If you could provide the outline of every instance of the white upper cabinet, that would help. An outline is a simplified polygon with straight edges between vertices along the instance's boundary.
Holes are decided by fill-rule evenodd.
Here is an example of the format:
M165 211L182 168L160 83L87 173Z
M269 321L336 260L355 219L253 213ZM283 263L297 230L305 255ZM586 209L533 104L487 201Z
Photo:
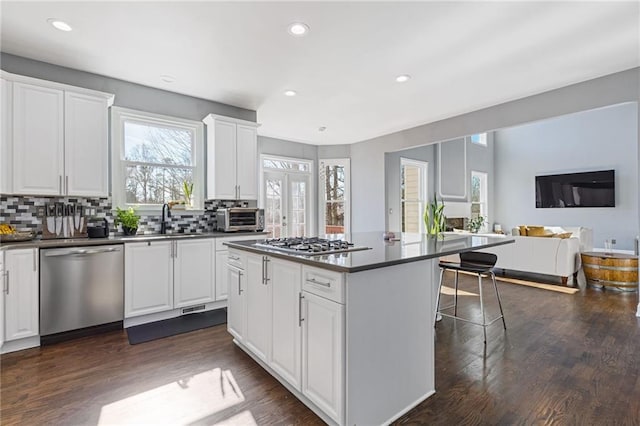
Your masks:
M257 150L257 130L258 124L246 121L210 114L203 120L207 126L207 199L257 200L257 169L258 165Z
M2 137L0 162L3 170L0 183L3 193L46 195L108 196L108 108L113 102L113 95L86 89L11 74L3 72L2 97Z
M22 194L47 195L63 195L64 155L63 151L64 147L64 92L60 90L20 83L13 83L13 193Z
M108 108L107 99L66 91L65 96L65 179L66 193L70 195L85 196L108 196L109 151L108 146Z

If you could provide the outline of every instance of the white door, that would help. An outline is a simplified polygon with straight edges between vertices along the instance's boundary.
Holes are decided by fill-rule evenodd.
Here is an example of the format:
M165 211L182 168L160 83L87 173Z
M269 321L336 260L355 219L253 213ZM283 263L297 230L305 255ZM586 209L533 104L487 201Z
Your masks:
M106 99L98 97L69 92L65 92L65 189L67 195L84 196L97 196L104 197L108 196L108 161L109 157L108 140L108 108Z
M173 272L172 241L127 243L125 247L125 318L165 311L173 309Z
M271 338L272 344L270 360L270 366L299 391L301 383L301 323L299 314L301 290L301 265L297 263L271 258L269 269L272 289L272 325Z
M271 312L271 292L272 284L267 280L268 268L268 263L265 256L251 254L246 256L246 265L245 269L246 277L246 287L245 300L246 306L245 343L250 350L266 363L270 348Z
M239 199L244 200L257 200L258 196L257 169L258 171L257 156L257 128L238 124L236 132L236 143L237 169L236 173Z
M244 292L246 288L246 277L243 270L230 265L226 265L227 276L227 280L229 287L227 317L227 328L230 334L232 334L237 341L244 341L245 325L245 313L246 309Z
M343 424L344 366L344 306L326 299L303 291L302 334L302 393L339 424Z
M63 91L21 83L13 83L13 175L13 192L20 194L49 195L58 195L63 193L64 149L64 95Z
M310 228L309 224L310 210L309 206L310 196L310 175L273 171L264 171L264 192L265 230L271 233L271 238L309 236Z
M5 252L5 340L7 341L39 335L39 281L37 249L22 249L20 250L9 250Z
M184 241L174 241L174 307L178 308L211 302L215 300L215 266L214 247L215 241L211 239L199 239Z

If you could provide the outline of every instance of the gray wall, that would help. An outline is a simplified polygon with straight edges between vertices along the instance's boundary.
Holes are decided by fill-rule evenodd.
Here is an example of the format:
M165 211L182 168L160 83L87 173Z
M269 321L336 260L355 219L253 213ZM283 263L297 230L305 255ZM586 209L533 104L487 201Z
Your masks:
M211 101L154 88L108 77L59 66L5 53L0 53L0 68L7 72L110 93L115 95L114 105L143 111L199 121L210 113L212 113L256 122L256 111L249 110Z
M498 131L495 135L495 170L496 178L495 193L497 197L495 219L507 230L522 224L585 226L594 229L594 247L604 247L603 240L614 237L617 241L616 248L632 250L633 240L638 233L638 107L635 102L619 105L573 114ZM584 208L544 209L535 207L535 175L552 174L599 170L614 169L616 174L616 208Z
M386 222L384 189L385 185L385 153L456 138L465 135L505 128L544 119L628 101L637 102L640 98L640 67L533 96L417 127L357 143L351 146L351 163L352 187L357 189L352 192L352 228L353 232L370 231L379 231L385 228Z

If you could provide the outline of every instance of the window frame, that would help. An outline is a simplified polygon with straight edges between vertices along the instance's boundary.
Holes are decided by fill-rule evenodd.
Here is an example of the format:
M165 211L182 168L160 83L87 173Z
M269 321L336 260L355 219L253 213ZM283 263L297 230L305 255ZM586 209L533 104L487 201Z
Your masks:
M483 132L479 133L475 133L467 137L472 144L479 146L486 147L488 146L488 132ZM472 137L477 135L480 137L478 142L475 142Z
M424 210L429 202L428 193L428 178L429 162L402 157L400 159L400 179L399 196L400 210L399 221L400 219L399 228L401 232L405 232L403 229L403 203L407 201L403 196L402 191L402 184L403 168L408 165L409 166L418 167L420 170L420 184L422 188L421 195L425 198L422 200L408 200L411 202L422 202L422 210L419 216L419 233L422 234L426 232L425 224L423 219Z
M112 174L111 181L112 209L118 207L122 208L135 207L138 214L158 214L162 208L162 204L135 204L126 202L125 178L126 174L125 167L129 164L133 164L138 162L124 160L124 143L125 139L124 132L125 122L162 127L170 127L182 129L192 132L194 136L194 149L192 153L193 163L192 167L194 188L193 197L193 208L185 211L189 214L204 211L205 185L204 169L206 161L204 150L204 126L202 122L120 107L111 107L111 170Z
M350 183L351 179L350 174L350 158L331 158L327 159L318 159L318 198L319 202L318 215L318 235L326 235L326 204L328 201L326 200L325 181L321 180L322 174L325 167L330 166L340 166L344 167L345 180L344 185L344 235L351 234L351 196Z

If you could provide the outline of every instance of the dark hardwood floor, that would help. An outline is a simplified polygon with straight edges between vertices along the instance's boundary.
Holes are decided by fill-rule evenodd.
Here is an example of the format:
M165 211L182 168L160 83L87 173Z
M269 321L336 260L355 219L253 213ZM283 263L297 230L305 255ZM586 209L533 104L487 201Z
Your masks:
M506 332L498 321L488 329L488 343L484 348L481 327L445 318L436 327L436 394L398 420L397 424L488 424L631 425L640 424L640 325L635 315L637 296L587 290L570 295L499 282L507 324ZM124 331L3 355L0 387L1 403L0 424L18 424L92 425L101 424L323 424L318 418L283 387L233 344L223 325L134 346L129 345ZM477 286L474 277L461 276L460 313L477 317ZM491 286L486 285L485 292L489 316L497 312Z

